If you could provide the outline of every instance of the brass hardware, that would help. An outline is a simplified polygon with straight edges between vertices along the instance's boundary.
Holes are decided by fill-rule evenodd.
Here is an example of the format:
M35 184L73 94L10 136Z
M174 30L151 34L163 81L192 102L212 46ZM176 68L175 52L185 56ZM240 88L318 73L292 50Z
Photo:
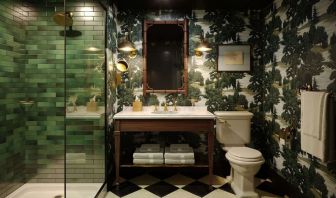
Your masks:
M118 59L116 66L116 67L118 70L118 71L122 72L126 72L128 70L129 66L127 62L123 59L119 60Z
M154 112L157 112L158 111L158 107L156 103L154 109Z
M165 103L164 107L164 111L167 112L168 110L167 103Z
M134 45L130 40L131 40L130 38L130 34L127 32L126 31L124 39L119 43L118 48L121 51L125 52L129 52L136 51L136 49Z
M174 103L174 111L178 111L177 108L176 102L177 104L176 100Z

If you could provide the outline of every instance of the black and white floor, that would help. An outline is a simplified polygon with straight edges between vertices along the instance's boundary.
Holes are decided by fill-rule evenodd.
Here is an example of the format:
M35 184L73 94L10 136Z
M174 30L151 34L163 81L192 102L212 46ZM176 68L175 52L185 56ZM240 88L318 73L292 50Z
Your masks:
M208 180L207 170L193 169L180 170L180 171L168 169L160 169L147 171L139 170L127 169L127 171L123 171L122 176L122 181L119 186L113 186L106 198L122 197L133 198L155 198L159 197L172 198L197 198L201 197L212 198L232 198L236 197L228 182L225 175L216 174L214 177L214 181L213 188L210 190L207 184ZM280 191L277 186L272 186L272 182L267 179L259 179L256 191L259 193L260 197L285 197L285 194Z

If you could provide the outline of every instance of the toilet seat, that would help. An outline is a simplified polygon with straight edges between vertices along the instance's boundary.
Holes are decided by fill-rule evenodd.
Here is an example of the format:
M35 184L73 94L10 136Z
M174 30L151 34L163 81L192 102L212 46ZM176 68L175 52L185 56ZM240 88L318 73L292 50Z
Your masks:
M234 147L230 149L229 149L226 155L230 160L242 162L249 162L253 163L254 162L263 162L264 160L261 153L258 150L246 147Z

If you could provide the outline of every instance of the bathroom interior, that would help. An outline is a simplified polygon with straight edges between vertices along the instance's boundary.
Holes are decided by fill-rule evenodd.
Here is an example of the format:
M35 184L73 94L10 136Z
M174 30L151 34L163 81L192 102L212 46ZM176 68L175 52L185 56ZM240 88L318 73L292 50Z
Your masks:
M336 0L231 0L227 1L209 0L148 0L144 1L124 0L1 0L0 9L0 198L40 198L185 197L320 197L336 198Z

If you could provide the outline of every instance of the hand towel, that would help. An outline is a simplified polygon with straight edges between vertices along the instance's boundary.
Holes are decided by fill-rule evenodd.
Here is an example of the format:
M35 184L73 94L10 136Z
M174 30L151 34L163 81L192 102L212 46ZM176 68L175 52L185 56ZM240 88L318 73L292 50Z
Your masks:
M320 159L324 162L326 161L326 136L327 138L326 129L327 124L326 122L328 93L323 92L303 91L301 94L301 150L302 150Z
M171 152L169 147L166 147L165 149L164 158L167 159L176 159L174 160L183 159L194 159L194 153L192 149L186 152Z
M326 100L327 93L323 92L309 91L302 91L301 96L301 132L306 135L311 136L320 140L323 127L323 122L325 122L325 119L323 119L326 107Z
M133 154L133 158L136 159L136 158L141 159L163 159L163 148L162 148L157 152L142 152L141 153L140 148L137 148Z

